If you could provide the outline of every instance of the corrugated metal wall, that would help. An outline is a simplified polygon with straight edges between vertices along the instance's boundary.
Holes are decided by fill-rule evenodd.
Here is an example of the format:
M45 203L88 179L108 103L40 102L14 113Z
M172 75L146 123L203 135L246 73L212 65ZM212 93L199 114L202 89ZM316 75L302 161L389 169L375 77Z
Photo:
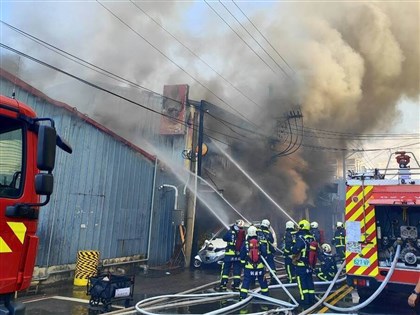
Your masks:
M174 182L173 177L157 168L156 184L154 188L155 162L109 134L86 122L72 112L49 103L37 96L17 87L16 98L34 108L39 117L50 117L54 119L59 134L73 146L72 156L58 149L55 172L55 188L50 203L41 209L38 231L40 242L37 261L39 267L75 263L78 250L100 250L101 259L139 255L145 257L150 253L150 264L158 265L168 261L172 254L176 235L176 227L172 222L172 214L174 199L174 192L160 191L156 190L162 183L170 184ZM11 96L15 84L1 78L0 93ZM151 252L147 254L151 217L153 216L150 244ZM177 138L174 145L183 148L183 139ZM153 210L153 196L155 201Z

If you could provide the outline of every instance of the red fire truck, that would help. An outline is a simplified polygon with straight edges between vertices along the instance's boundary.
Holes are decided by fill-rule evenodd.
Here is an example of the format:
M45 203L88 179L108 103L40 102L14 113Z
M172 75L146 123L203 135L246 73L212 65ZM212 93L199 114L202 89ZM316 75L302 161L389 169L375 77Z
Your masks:
M420 275L420 164L413 153L400 151L392 154L389 158L387 168L382 170L376 169L372 171L358 174L350 172L347 185L345 213L346 241L346 268L348 284L356 287L361 298L365 299L374 293L391 270L391 264L395 258L397 245L401 245L400 253L394 270L383 292L402 292L406 294L413 289ZM395 168L388 168L392 157L395 157L397 164ZM417 163L417 167L409 167L411 158Z
M53 177L52 172L55 162L56 145L69 153L73 152L71 147L57 135L53 120L49 118L38 118L33 110L28 106L14 99L0 96L0 314L24 314L24 307L12 301L14 292L26 289L30 286L33 271L37 252L38 240L36 234L39 208L49 202L53 189Z

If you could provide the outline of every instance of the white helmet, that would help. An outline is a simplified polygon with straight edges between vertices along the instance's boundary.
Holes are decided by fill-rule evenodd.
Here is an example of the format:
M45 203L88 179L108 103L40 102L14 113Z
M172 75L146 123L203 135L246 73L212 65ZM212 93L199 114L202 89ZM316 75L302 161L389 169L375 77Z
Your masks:
M263 226L267 228L271 227L270 226L270 221L267 219L263 219L261 223L261 226Z
M318 223L316 221L312 221L314 222L311 222L310 226L312 226L310 227L315 229L318 228Z
M321 245L321 247L324 252L329 253L331 252L331 246L329 244L325 243Z
M235 224L240 228L243 228L245 224L243 220L241 219L237 219L239 220L236 220Z
M250 237L257 236L257 228L254 226L250 226L247 231L248 236Z
M336 227L338 228L339 227L343 227L343 223L339 221L339 222L336 223Z
M291 221L287 221L286 224L286 229L288 229L292 228L293 230L294 226L294 223Z

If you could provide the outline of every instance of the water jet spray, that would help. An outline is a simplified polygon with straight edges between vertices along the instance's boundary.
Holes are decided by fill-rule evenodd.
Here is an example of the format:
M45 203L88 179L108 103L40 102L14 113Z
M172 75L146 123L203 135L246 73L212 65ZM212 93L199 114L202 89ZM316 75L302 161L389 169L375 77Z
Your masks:
M254 179L236 162L229 154L214 141L212 141L212 142L220 152L224 154L241 172L259 189L276 207L280 210L293 222L297 225L298 225L296 221L279 205L274 201L272 197L268 195Z

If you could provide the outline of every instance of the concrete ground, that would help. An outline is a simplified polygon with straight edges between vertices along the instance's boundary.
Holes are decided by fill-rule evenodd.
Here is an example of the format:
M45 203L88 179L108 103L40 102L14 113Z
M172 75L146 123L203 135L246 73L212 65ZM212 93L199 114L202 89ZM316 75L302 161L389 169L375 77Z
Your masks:
M26 307L26 315L74 315L97 314L101 313L102 309L102 303L96 308L91 307L88 302L90 297L86 293L86 287L78 287L73 285L73 279L52 284L39 284L37 292L33 290L26 292L20 292L17 297L16 302L22 302ZM145 272L140 269L134 271L135 277L134 291L132 305L139 301L149 297L167 294L173 294L178 293L206 284L213 282L217 283L219 279L219 268L209 268L205 269L186 270L184 269L149 269ZM119 300L112 300L113 310L124 307L125 299Z
M89 297L86 293L86 287L79 287L73 286L73 279L52 284L40 284L37 292L20 292L16 301L23 303L26 307L26 315L88 315L99 314L103 311L101 303L96 309L89 306ZM211 283L211 288L219 283L220 267L200 269L150 269L145 273L143 269L131 270L135 277L135 281L132 305L145 298L169 294L176 294ZM366 315L376 314L387 315L409 315L420 314L406 305L406 298L404 294L403 299L397 300L396 296L376 303L356 313ZM203 305L194 307L174 310L170 314L184 314L189 313L200 314L214 309L215 305ZM341 298L340 305L352 306L354 302L350 293L345 297ZM112 300L112 311L124 308L124 300ZM284 300L285 296L280 297L281 291L273 291L269 295ZM291 288L292 295L296 297L299 293ZM259 307L260 303L257 299L255 307ZM250 305L248 309L253 310L254 306ZM221 303L215 308L225 306Z

